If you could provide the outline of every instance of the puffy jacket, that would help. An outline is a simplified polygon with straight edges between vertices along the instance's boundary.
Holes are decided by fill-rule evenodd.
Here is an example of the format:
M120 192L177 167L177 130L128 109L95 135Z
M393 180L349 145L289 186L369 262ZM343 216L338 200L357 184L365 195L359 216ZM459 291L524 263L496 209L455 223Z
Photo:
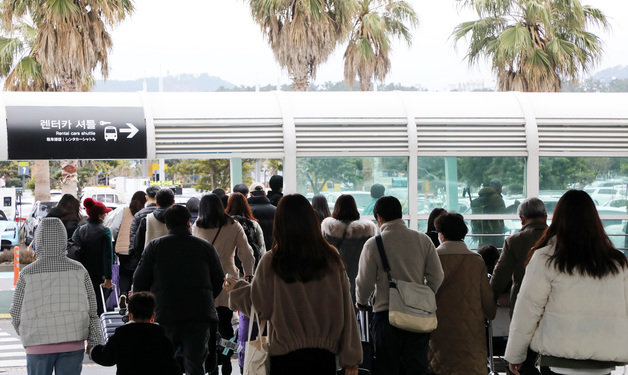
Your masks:
M625 268L615 275L608 275L601 279L585 276L577 272L572 275L558 271L553 265L546 262L554 252L554 244L536 250L526 269L511 323L505 358L509 363L522 363L525 358L528 346L538 353L557 357L580 360L588 359L602 361L628 362L627 340L628 336L628 268Z
M357 276L360 256L365 242L377 233L377 227L373 222L366 220L358 220L347 223L328 216L321 224L323 234L329 243L336 247L345 261L348 275L351 287L350 290L353 301L355 302L355 280Z
M112 279L113 248L111 231L106 227L99 220L89 219L87 224L80 227L74 233L72 238L74 242L80 246L80 261L87 270L93 280Z
M86 269L78 262L66 257L67 234L63 224L58 218L44 218L38 227L35 239L38 252L37 260L24 268L21 272L16 286L10 311L14 328L21 337L24 347L30 346L78 341L87 339L90 345L104 343L98 319L96 298L90 277Z
M430 367L434 373L445 375L483 375L487 373L486 365L487 351L484 319L493 319L496 312L496 306L488 279L488 275L485 264L481 256L469 250L463 241L446 241L436 249L444 272L444 279L436 295L438 327L430 335L429 355Z
M253 214L253 215L258 221L264 233L265 248L269 251L272 247L273 239L272 234L273 230L274 216L276 207L271 204L267 197L263 196L253 196L247 199Z
M141 219L136 231L134 239L135 242L130 250L129 255L130 255L137 259L141 258L142 253L147 244L153 239L152 234L147 237L147 223L148 217L152 214L154 218L165 226L165 212L168 208L161 208L157 206L152 212L149 212ZM159 232L162 232L160 229ZM165 228L164 232L166 232Z
M151 241L144 251L134 275L133 286L133 291L150 291L154 293L157 301L156 312L156 321L163 324L170 324L188 322L218 322L217 315L214 304L214 299L221 293L224 273L219 259L215 249L209 242L193 236L187 227L169 230L169 234Z

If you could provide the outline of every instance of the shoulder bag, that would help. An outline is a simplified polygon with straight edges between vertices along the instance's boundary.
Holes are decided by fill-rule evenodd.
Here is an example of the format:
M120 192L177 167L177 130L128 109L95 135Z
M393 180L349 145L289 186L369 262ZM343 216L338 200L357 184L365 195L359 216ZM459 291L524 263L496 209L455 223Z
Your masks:
M390 272L390 266L385 251L381 234L376 237L378 249L389 283L389 321L392 326L408 331L420 333L426 333L431 332L437 328L436 305L435 295L430 287L421 283L410 282L392 279Z
M244 366L243 365L244 375L268 375L270 372L270 358L268 353L269 339L269 325L267 320L264 325L260 324L259 317L253 305L251 305L251 312L248 331L247 341L245 345ZM259 329L259 334L255 340L250 341L253 325L257 322Z

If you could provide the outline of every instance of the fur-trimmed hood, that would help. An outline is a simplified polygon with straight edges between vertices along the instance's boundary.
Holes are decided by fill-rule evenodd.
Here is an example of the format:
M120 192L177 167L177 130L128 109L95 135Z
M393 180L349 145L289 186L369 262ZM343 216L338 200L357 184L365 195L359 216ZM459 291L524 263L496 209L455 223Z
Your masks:
M329 217L323 220L321 227L323 233L329 236L337 238L342 238L346 227L346 239L367 238L374 237L377 233L377 227L373 222L366 220L358 220L348 223Z

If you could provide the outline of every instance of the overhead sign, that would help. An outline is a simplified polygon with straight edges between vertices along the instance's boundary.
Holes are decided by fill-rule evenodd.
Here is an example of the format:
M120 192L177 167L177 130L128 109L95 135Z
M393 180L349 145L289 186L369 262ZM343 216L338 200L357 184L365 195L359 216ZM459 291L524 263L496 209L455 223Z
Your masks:
M146 128L143 107L58 107L36 106L7 106L8 158L12 160L37 159L143 159L147 157Z

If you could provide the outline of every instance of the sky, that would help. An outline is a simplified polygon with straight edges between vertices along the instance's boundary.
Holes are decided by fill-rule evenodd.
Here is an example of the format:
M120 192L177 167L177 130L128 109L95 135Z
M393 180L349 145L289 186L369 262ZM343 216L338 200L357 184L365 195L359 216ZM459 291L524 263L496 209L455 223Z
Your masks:
M161 0L135 0L135 12L112 30L113 48L110 54L110 80L125 80L188 73L213 75L237 85L258 85L291 83L287 72L279 67L257 24L252 21L246 0L180 0L176 2ZM413 43L409 48L405 42L394 41L391 57L391 70L384 83L398 83L408 86L419 86L432 90L447 90L462 82L491 82L494 78L486 61L470 67L464 59L467 43L462 39L456 46L450 35L456 24L476 18L474 12L459 9L455 0L408 0L418 14L419 24L413 31ZM581 0L585 4L600 8L610 20L611 31L595 31L604 42L605 54L593 71L620 65L628 65L628 0ZM315 83L343 81L343 61L345 45L339 45L327 61L319 67Z

